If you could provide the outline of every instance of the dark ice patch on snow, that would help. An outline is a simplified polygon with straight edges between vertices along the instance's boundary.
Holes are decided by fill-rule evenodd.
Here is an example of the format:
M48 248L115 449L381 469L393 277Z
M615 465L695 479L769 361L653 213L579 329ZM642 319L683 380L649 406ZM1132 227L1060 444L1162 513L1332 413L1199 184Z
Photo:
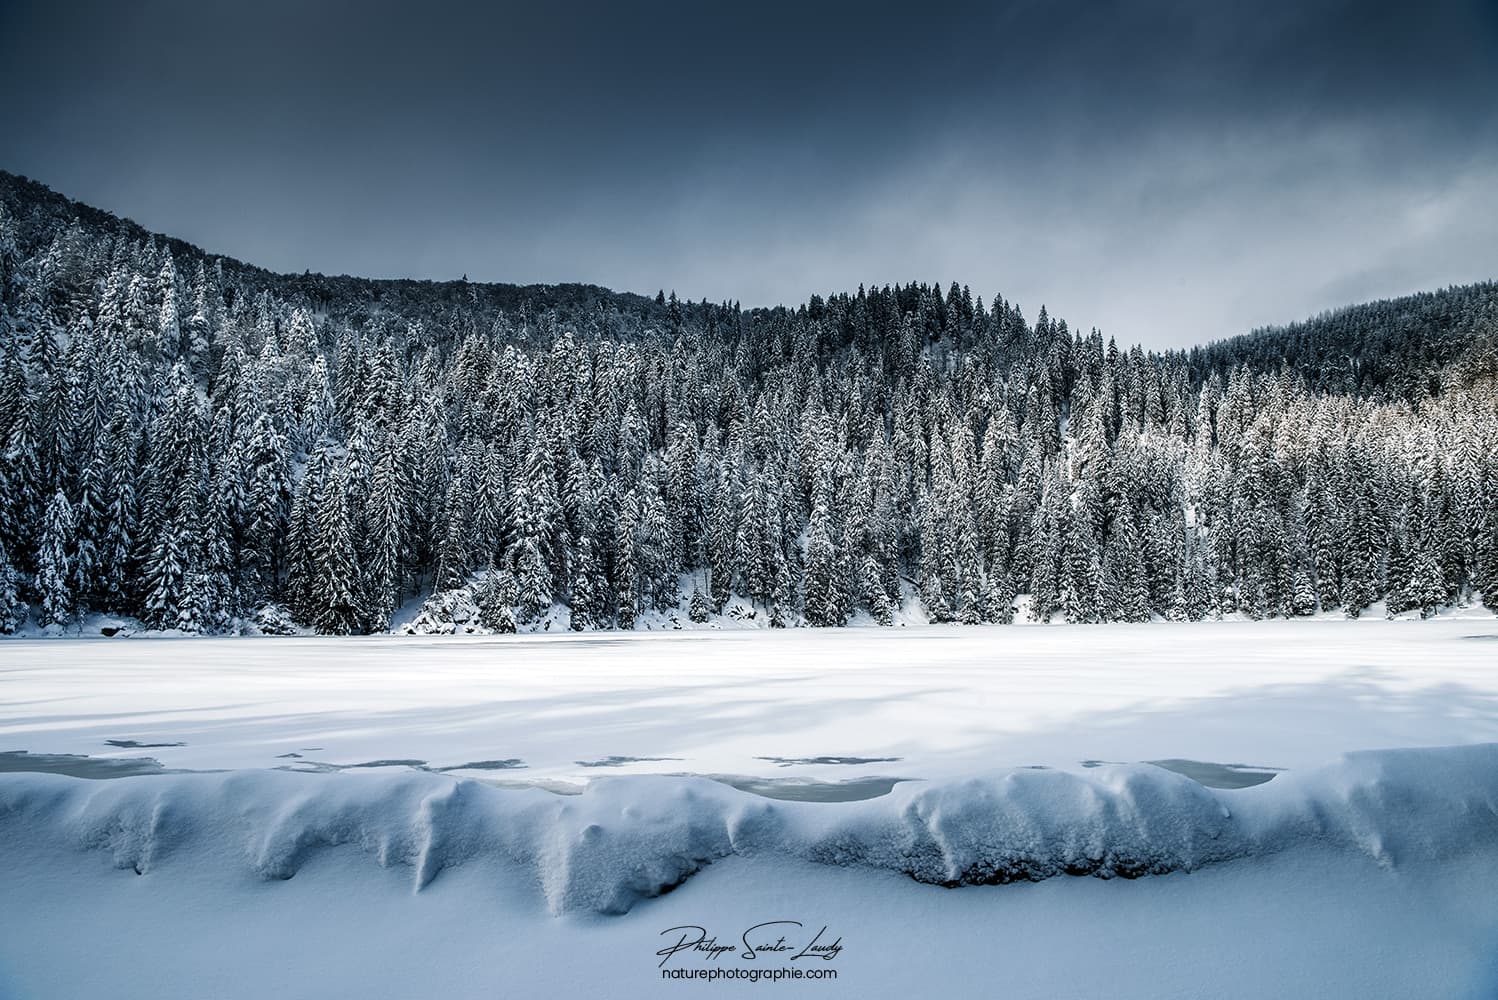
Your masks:
M422 768L441 773L464 770L499 770L522 769L528 767L523 760L515 758L477 761L437 768Z
M384 759L348 764L340 764L320 761L302 760L293 764L280 766L275 769L300 773L332 773L355 769L370 769L403 767L430 773L443 773L467 770L498 770L521 769L527 766L523 760L515 758L476 761L441 767L432 767L427 761L418 759ZM299 758L301 754L287 754L279 756Z
M276 755L276 759L299 759L303 756L301 753L293 752L288 752L280 755Z
M822 781L795 779L780 779L730 775L701 775L744 792L775 800L806 802L848 802L869 800L887 795L899 782L919 779L874 777L852 779L844 781Z
M428 769L426 760L410 759L380 759L374 761L362 762L346 765L341 765L342 768L372 768L395 767L406 767L424 770Z
M823 756L804 758L789 758L773 756L761 756L754 759L775 763L783 767L802 765L864 765L878 763L900 762L901 757L865 757L843 756Z
M105 779L135 776L217 772L167 768L153 757L123 758L93 757L85 755L30 753L26 751L0 752L0 773L47 773L87 779Z
M281 766L276 769L307 773L331 773L354 769L365 769L395 767L404 767L425 771L430 770L426 761L417 759L380 759L378 760L348 764L340 764L318 761L304 760L299 763Z
M106 745L126 749L166 748L187 746L186 742L144 742L128 739L110 739L104 741Z
M1185 776L1209 788L1232 789L1256 786L1273 780L1279 769L1233 764L1221 764L1181 759L1164 759L1145 762Z
M1143 762L1187 777L1206 787L1218 789L1234 789L1250 787L1265 783L1274 778L1280 769L1270 767L1220 763L1171 758ZM1097 760L1083 760L1082 766L1092 768L1117 762Z
M643 757L616 755L610 755L600 759L591 761L574 761L578 766L591 768L616 767L631 763L644 762L655 762L678 761L683 758L671 757Z
M1463 636L1460 638L1467 640L1498 640L1498 633L1493 633L1491 634L1478 634Z

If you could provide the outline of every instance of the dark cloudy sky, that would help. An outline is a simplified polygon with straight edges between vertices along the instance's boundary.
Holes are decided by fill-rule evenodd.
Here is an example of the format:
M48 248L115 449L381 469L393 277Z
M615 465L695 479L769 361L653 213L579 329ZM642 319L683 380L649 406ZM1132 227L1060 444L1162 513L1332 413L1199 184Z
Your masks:
M281 270L526 282L589 281L620 289L768 305L868 283L956 280L1091 327L1151 346L1179 346L1373 297L1498 276L1498 1L1383 3L1340 0L922 3L392 3L0 2L0 166L210 249Z

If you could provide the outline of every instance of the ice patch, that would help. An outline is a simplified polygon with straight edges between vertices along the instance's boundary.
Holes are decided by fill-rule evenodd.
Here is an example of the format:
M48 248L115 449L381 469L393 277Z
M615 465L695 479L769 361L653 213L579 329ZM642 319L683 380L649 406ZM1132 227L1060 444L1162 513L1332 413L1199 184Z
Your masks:
M486 771L497 770L524 769L526 766L525 762L517 758L508 758L474 761L461 764L426 769L443 773L468 770L482 770Z
M775 756L759 756L754 759L774 763L780 766L840 765L860 765L878 763L891 763L901 761L900 757L823 756L799 758L790 758Z
M33 773L56 774L85 779L104 779L154 775L193 773L210 773L167 768L154 758L148 757L128 758L94 757L85 755L32 753L25 751L0 752L0 773Z
M579 766L587 768L605 768L620 767L632 763L650 763L682 760L681 758L673 757L646 757L610 755L599 759L590 761L581 760L574 762Z
M886 795L900 782L920 779L875 777L859 778L837 781L791 778L767 778L737 775L714 775L705 776L743 792L782 801L819 802L847 802L862 801Z
M432 766L426 760L401 758L397 759L383 759L347 764L341 764L301 759L298 763L277 766L276 770L290 771L297 773L334 773L347 770L366 769L403 768L434 773L442 773L471 770L498 770L523 769L527 766L523 760L516 758L480 760L445 766ZM285 758L303 758L300 753L278 755L278 759Z
M1145 763L1183 775L1207 787L1221 789L1233 789L1250 787L1270 781L1280 772L1280 768L1234 764L1226 764L1177 758L1145 761ZM1116 762L1085 760L1080 762L1083 767L1092 768Z

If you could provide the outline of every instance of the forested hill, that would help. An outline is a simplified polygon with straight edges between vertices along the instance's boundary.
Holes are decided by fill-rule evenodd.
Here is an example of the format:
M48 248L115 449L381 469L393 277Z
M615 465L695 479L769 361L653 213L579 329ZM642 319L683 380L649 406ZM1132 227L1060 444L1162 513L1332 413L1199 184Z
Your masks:
M309 627L330 633L382 630L409 597L433 594L422 626L623 628L673 615L703 621L726 611L775 625L885 623L916 613L939 622L1100 621L1420 611L1498 594L1498 286L1486 283L1364 305L1185 352L1145 353L1004 301L919 283L814 298L799 308L755 309L620 294L585 285L525 286L278 275L165 238L6 173L0 177L0 630L75 628L91 611L134 617L155 628L207 631Z
M1495 333L1498 329L1498 283L1486 282L1348 307L1284 327L1260 330L1190 352L1198 377L1228 373L1239 364L1261 372L1294 372L1311 388L1324 392L1369 394L1388 399L1418 400L1422 396L1440 394L1449 379L1464 384L1494 366Z
M258 295L262 290L317 314L352 323L366 323L389 313L449 332L449 325L462 326L470 313L479 318L500 313L542 315L552 311L578 323L600 312L600 321L637 331L648 323L663 324L664 308L650 298L584 284L520 285L455 280L442 282L301 274L279 274L224 256L214 256L185 241L146 230L133 222L68 198L35 181L0 170L0 200L11 217L22 257L40 254L60 235L66 242L87 242L97 247L149 243L172 256L176 267L188 275L200 264L212 270L227 294Z

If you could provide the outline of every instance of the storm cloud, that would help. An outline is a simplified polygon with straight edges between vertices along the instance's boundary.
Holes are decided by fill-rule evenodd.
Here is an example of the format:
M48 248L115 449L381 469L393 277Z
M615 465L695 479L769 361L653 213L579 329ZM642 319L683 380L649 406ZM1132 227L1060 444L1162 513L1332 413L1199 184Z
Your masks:
M0 166L209 249L280 270L525 282L588 281L623 290L769 305L887 281L954 281L1019 302L1032 318L1042 303L1072 323L1156 347L1188 345L1364 299L1498 276L1498 9L1490 3L1003 3L965 5L755 3L734 10L720 4L11 3L0 7Z

